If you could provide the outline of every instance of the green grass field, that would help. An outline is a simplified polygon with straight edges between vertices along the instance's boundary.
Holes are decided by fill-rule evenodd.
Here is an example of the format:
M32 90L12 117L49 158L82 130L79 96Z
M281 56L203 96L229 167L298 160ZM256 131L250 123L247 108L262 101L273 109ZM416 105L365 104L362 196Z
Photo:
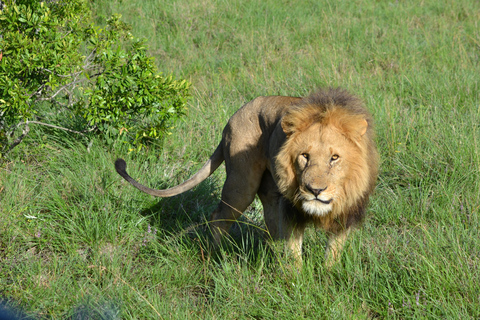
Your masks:
M188 114L165 141L141 154L130 153L120 144L108 148L100 139L86 139L40 127L32 127L31 133L0 167L0 297L35 318L114 319L410 319L480 319L480 2L468 0L426 1L288 1L284 0L222 1L120 1L95 0L94 9L99 23L112 13L121 13L136 37L145 37L161 71L193 82ZM117 175L112 164L117 157L125 157L131 175L156 188L172 186L194 174L215 149L226 121L243 104L259 95L305 95L319 87L344 87L364 99L376 121L378 147L382 158L379 181L369 207L364 227L352 235L343 253L341 262L329 271L322 266L326 235L311 228L306 234L303 272L292 271L287 260L263 240L261 204L256 200L232 232L232 243L213 255L205 227L206 221L217 204L225 173L221 169L194 190L170 199L157 199L137 191Z

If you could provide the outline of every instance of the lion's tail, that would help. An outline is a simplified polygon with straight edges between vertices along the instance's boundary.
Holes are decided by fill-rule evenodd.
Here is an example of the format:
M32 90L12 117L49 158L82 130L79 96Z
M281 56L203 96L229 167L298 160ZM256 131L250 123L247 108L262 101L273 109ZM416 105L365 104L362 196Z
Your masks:
M169 197L177 195L193 188L210 176L220 165L224 160L222 148L220 144L210 158L198 172L189 179L177 186L168 189L160 190L148 188L135 180L126 172L126 162L120 158L115 161L115 168L118 174L135 187L140 190L148 194L159 197Z

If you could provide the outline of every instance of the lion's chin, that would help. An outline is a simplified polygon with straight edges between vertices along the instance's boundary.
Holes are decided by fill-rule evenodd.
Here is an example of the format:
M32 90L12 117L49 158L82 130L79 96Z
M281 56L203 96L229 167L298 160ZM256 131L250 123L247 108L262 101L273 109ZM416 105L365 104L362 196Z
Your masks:
M302 209L303 209L305 213L316 216L324 216L331 212L332 210L332 204L331 202L327 203L317 200L307 200L309 201L304 201L302 204Z

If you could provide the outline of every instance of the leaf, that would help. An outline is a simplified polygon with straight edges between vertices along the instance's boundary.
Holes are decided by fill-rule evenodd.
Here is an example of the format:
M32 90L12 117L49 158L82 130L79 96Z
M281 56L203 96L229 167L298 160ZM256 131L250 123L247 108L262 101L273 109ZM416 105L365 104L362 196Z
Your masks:
M71 119L75 116L83 117L87 126L97 125L98 131L109 141L114 141L119 136L118 132L124 132L122 139L137 150L141 150L148 142L162 137L175 120L181 116L186 108L188 82L184 80L177 81L170 75L164 78L157 70L152 57L148 56L145 41L129 40L129 27L121 21L119 16L112 17L107 28L103 29L93 24L87 6L83 0L70 0L66 6L60 7L64 3L55 1L46 5L42 2L38 5L18 5L10 4L13 10L4 10L0 16L3 25L7 25L2 34L1 42L4 56L0 64L0 80L2 119L7 125L0 129L0 136L5 136L5 128L26 120L34 113L42 117L63 116ZM73 90L72 79L77 79L75 94L71 96L66 93ZM58 112L61 105L67 103L70 114L64 110ZM48 99L41 106L39 98Z

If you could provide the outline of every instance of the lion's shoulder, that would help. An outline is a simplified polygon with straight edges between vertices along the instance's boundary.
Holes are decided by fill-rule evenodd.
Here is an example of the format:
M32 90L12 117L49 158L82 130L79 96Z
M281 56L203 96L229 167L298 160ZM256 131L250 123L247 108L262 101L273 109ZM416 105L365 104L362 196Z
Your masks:
M262 119L280 119L290 107L302 101L302 98L298 97L280 96L260 96L242 106L233 116L230 121L237 121L236 117L244 118L247 117L254 117Z
M240 107L229 120L225 128L225 133L229 134L233 134L238 132L243 134L248 133L259 135L266 132L271 132L290 107L300 102L303 98L283 96L260 96Z

